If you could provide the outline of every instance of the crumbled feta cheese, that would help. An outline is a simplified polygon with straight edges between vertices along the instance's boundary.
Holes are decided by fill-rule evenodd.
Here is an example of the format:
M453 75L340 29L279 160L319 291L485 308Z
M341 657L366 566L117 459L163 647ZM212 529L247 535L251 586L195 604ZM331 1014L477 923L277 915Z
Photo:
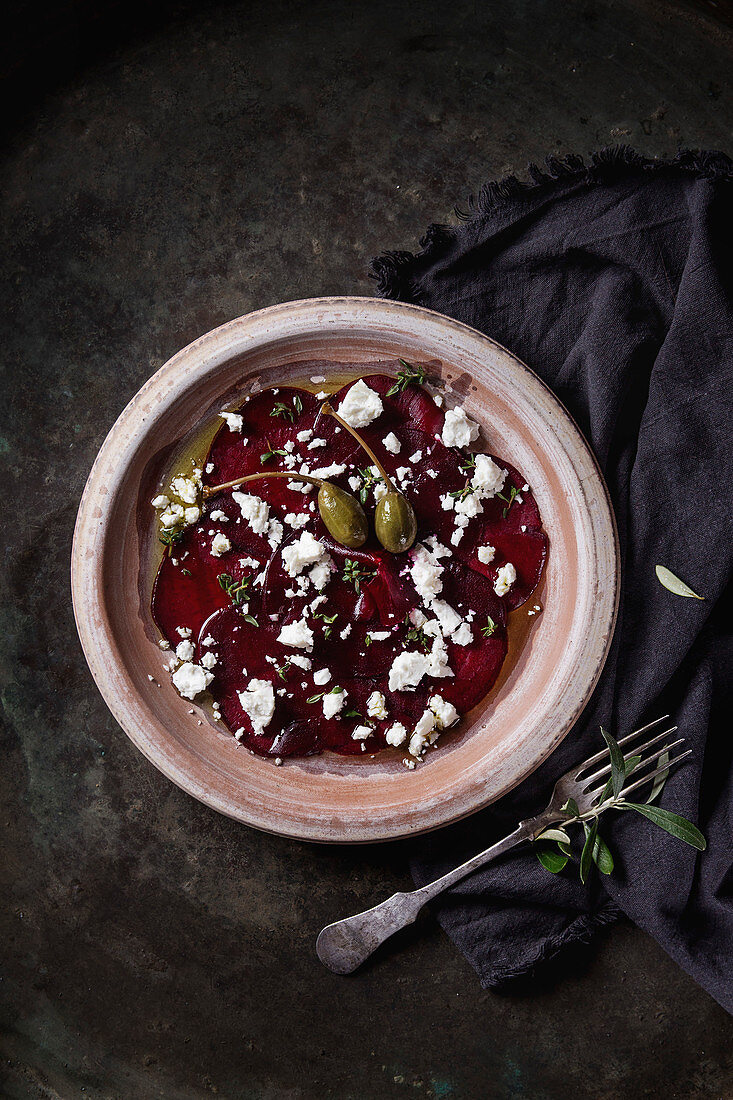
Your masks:
M442 510L449 511L454 509L455 503L455 498L452 497L450 493L445 493L440 496L440 501Z
M285 515L284 519L284 523L296 530L305 526L309 522L309 517L307 513L296 513L290 512Z
M230 431L235 432L241 432L243 428L243 418L241 414L226 411L222 411L220 415L226 422Z
M433 401L437 407L442 407L444 400L442 394L433 394Z
M458 721L460 716L454 705L446 701L439 695L433 695L428 701L428 705L435 717L438 728L442 730L450 727Z
M386 743L392 746L397 747L403 744L407 736L407 729L401 722L396 722L386 730L385 735Z
M390 452L391 454L396 455L400 452L402 444L394 432L390 432L383 438L382 442L386 450Z
M311 652L313 648L313 633L304 618L283 626L277 640L283 644L295 648L300 648Z
M477 556L479 561L484 564L490 564L494 559L496 551L492 545L487 544L483 546L478 547Z
M239 559L239 564L243 569L249 567L255 568L259 568L260 562L256 559L252 557L245 557Z
M172 675L172 681L181 696L190 700L194 699L206 689L213 679L213 674L200 666L192 663L187 662L182 664Z
M289 662L305 671L309 671L312 667L312 663L311 659L299 654L294 654L288 658Z
M200 658L200 664L205 668L210 670L214 668L218 662L217 656L211 652L207 652Z
M331 719L341 712L343 708L348 694L343 688L338 691L332 691L324 695L322 700L323 714L326 719Z
M210 462L206 464L205 470L207 474L211 474L214 470L215 468L214 463Z
M212 540L211 549L212 556L220 557L231 549L231 542L222 532L217 532Z
M200 508L197 506L190 506L185 509L184 518L185 525L189 526L197 522L200 517Z
M313 429L308 429L300 431L296 434L296 438L298 442L308 442L312 437L313 433Z
M452 635L459 627L462 621L460 616L453 607L443 600L435 599L430 605L431 610L438 620L442 632L445 637Z
M308 531L304 531L299 538L284 548L281 553L282 559L288 575L294 577L301 573L305 567L313 564L322 559L327 552L325 546Z
M315 672L313 675L313 681L315 685L321 686L326 684L330 680L332 675L330 669L325 668Z
M387 486L381 478L373 484L373 491L375 504L385 497L389 491Z
M490 456L483 454L475 454L475 466L471 482L473 488L480 491L486 497L494 497L501 489L506 479L507 472L496 464Z
M196 483L192 478L179 477L175 477L171 483L171 487L175 495L179 497L184 503L195 504L198 496L198 488Z
M269 504L256 495L234 491L231 497L239 506L242 517L247 521L253 533L261 536L266 533L269 521L270 509Z
M267 531L267 537L268 543L272 549L276 549L283 540L283 525L278 519L271 519L268 524Z
M423 601L428 602L442 591L443 583L441 578L444 568L430 551L422 544L418 544L412 552L411 557L410 575L417 592Z
M160 523L162 528L172 528L177 526L184 521L185 511L181 505L172 504L163 512L159 515Z
M317 375L315 376L311 376L310 379L311 383L315 384L319 384L325 382L326 378L322 375Z
M371 718L382 719L386 719L388 714L386 704L386 700L384 694L376 690L370 694L367 700L367 716Z
M316 395L317 400L322 401L328 398L330 395L328 391L319 391Z
M435 739L431 735L435 729L436 719L432 710L428 709L423 714L416 724L409 742L408 751L412 756L417 757L423 752L429 742Z
M183 662L191 661L194 657L195 649L191 641L187 640L183 640L178 645L175 652L178 659Z
M422 450L418 450L409 457L409 461L414 464L420 462L422 458Z
M424 539L424 544L429 550L435 559L449 558L453 556L453 552L439 541L435 535L431 535Z
M409 613L409 619L413 626L420 628L427 622L427 616L418 608L414 608Z
M359 725L352 731L351 736L353 740L362 741L366 740L373 732L373 728L365 725Z
M483 495L477 492L467 494L463 499L457 500L455 506L455 511L458 516L464 516L467 520L474 517L483 511ZM457 518L456 518L456 524L467 526Z
M313 566L310 570L308 575L315 588L320 592L324 589L329 582L332 574L336 569L335 563L329 554L325 553L324 558Z
M438 476L438 471L429 467L425 472L427 476L428 476L432 479L436 479Z
M479 425L468 418L464 410L460 407L447 411L442 432L442 441L446 447L464 447L475 441L479 435Z
M415 690L422 679L429 671L430 661L426 655L416 651L404 651L396 656L390 669L388 683L389 691L406 690Z
M459 628L451 634L451 639L456 645L465 646L471 644L473 640L473 636L469 625L467 622L463 622Z
M295 443L291 440L287 440L283 445L282 449L286 451L287 454L292 454L295 449Z
M337 410L342 419L346 421L352 428L362 428L373 422L383 411L383 404L380 396L366 384L362 378L351 386Z
M314 477L326 480L340 476L346 469L346 464L334 463L326 467L316 469L311 473ZM300 473L306 473L309 471L301 469Z
M496 578L494 582L494 590L497 596L502 596L506 594L516 580L517 576L515 567L511 562L507 562L506 564L498 569Z
M353 626L349 623L340 633L340 639L345 640L350 634Z
M453 532L451 536L451 544L454 546L458 546L465 532L465 527L457 527Z
M348 483L353 492L357 492L361 488L362 482L360 477L356 476L349 476Z
M368 633L372 641L383 641L389 639L391 636L391 631L372 631Z
M255 678L250 680L246 691L238 692L238 697L243 710L250 719L255 735L261 735L273 717L275 706L275 699L273 686L269 681Z
M162 638L158 640L158 645L161 650L168 650L170 647L170 643L166 638Z
M168 507L170 503L168 496L161 494L151 500L152 506L157 510L162 510Z
M177 627L176 630L180 637L184 639L190 638L192 636L192 632L191 628L185 627Z
M327 441L322 438L315 438L309 442L307 448L309 451L317 449L323 447L327 446Z
M226 513L219 509L214 509L210 514L210 520L214 522L228 522L229 518Z

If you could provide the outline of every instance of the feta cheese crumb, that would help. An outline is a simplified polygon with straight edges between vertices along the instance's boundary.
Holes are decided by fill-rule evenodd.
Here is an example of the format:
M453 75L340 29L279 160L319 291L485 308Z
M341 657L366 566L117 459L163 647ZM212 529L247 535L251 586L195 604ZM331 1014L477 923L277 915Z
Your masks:
M401 722L396 722L385 731L385 739L387 743L392 746L397 747L403 744L407 737L407 729Z
M315 672L313 675L313 682L315 685L322 686L326 684L330 680L332 675L330 669L325 668Z
M366 740L373 732L373 728L365 725L359 725L352 731L351 736L353 740L362 741Z
M387 719L387 713L386 700L383 693L376 690L370 694L367 700L367 716L371 718L382 719Z
M442 441L446 447L464 447L475 441L479 435L479 425L468 418L464 410L459 407L449 410L446 414L442 434Z
M296 513L290 512L285 515L284 519L284 523L296 530L305 526L309 522L309 517L307 513Z
M474 471L471 481L472 487L487 498L494 497L502 488L506 479L507 472L496 464L490 456L483 454L476 454Z
M327 441L322 438L314 438L308 444L307 448L309 451L317 449L323 447L327 446Z
M331 719L340 713L344 706L348 694L343 688L338 691L332 691L324 695L322 700L323 714L326 719Z
M181 696L192 701L206 689L213 679L213 674L200 666L186 661L172 675L172 681Z
M428 705L435 717L438 728L442 730L450 727L458 721L460 716L457 710L453 704L446 701L439 695L433 695L428 701Z
M424 602L428 602L442 591L443 584L441 579L444 568L430 551L422 544L418 544L411 554L410 574L414 585L418 594Z
M383 404L380 396L366 384L363 379L359 379L349 390L338 408L339 415L353 428L361 428L367 426L383 412Z
M311 669L312 665L311 659L299 654L294 654L288 658L289 662L305 671L309 671Z
M179 497L184 503L191 504L196 504L198 493L198 486L193 478L177 477L171 481L171 487L175 495Z
M473 636L469 625L467 622L463 622L460 626L451 636L451 640L457 645L464 646L471 644L473 640Z
M349 623L339 635L342 640L346 640L346 639L350 634L353 626Z
M176 631L182 639L190 638L192 634L191 628L185 627L177 627Z
M273 717L275 706L275 699L273 686L268 680L254 679L250 680L246 691L237 693L242 708L250 719L255 734L261 735Z
M389 639L391 636L391 631L369 631L369 636L372 641L383 641Z
M270 508L269 504L254 494L244 493L234 491L231 496L235 503L239 505L242 517L247 521L253 533L261 536L265 534L269 523Z
M161 494L151 500L152 506L157 510L164 510L169 506L170 502L168 496Z
M235 432L241 432L243 428L243 418L241 414L221 410L220 416L225 420L230 431Z
M178 645L175 652L178 659L183 662L190 661L193 659L195 648L191 641L187 640L183 640Z
M454 509L455 504L455 500L449 493L445 493L440 496L440 501L442 510L449 511Z
M158 640L158 645L161 650L166 650L170 649L170 643L166 638L162 638Z
M396 656L390 669L388 683L389 691L406 690L414 690L429 670L429 657L417 651L404 651Z
M304 619L302 619L283 626L277 640L283 644L295 648L305 649L306 651L311 652L313 648L313 632Z
M494 559L496 551L492 545L487 544L478 548L477 555L479 562L486 564L490 564Z
M214 509L210 514L210 520L214 522L228 522L229 518L226 513L219 509Z
M420 462L422 458L422 450L418 450L409 457L409 461L413 464Z
M231 542L223 533L219 532L213 538L211 546L211 552L213 556L220 557L231 549Z
M408 751L412 756L417 757L421 754L430 742L436 739L431 736L435 728L436 722L436 718L432 710L426 709L418 721L413 731L408 747Z
M386 450L395 455L400 454L402 444L394 432L390 432L383 438L382 442Z
M494 584L494 590L497 596L503 596L510 590L517 577L515 566L511 562L507 562L505 565L499 568Z
M307 429L300 431L296 434L296 438L298 442L306 442L312 438L313 434L313 429Z
M322 559L327 552L325 546L308 531L304 531L299 538L284 548L281 553L282 559L288 575L294 577L300 574L306 566L312 565Z
M211 670L215 667L218 662L217 656L211 652L206 652L200 660L200 664L206 669Z

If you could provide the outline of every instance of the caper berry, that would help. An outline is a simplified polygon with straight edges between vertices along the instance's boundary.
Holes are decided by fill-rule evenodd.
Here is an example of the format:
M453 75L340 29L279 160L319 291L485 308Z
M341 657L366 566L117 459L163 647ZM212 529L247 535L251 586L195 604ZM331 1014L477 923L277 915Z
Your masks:
M349 548L357 548L363 545L368 535L368 523L364 511L356 497L328 482L322 482L318 494L318 509L324 524L335 541Z
M374 515L375 531L380 543L391 553L401 553L409 549L414 543L417 531L417 523L414 511L408 500L399 491L393 490L385 495L377 504Z

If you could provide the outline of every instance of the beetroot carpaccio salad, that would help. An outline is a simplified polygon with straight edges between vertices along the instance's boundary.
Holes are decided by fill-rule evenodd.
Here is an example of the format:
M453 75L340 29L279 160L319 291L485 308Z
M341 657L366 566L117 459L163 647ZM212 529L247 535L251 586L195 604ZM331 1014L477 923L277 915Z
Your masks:
M152 610L175 687L186 700L213 699L213 713L243 746L276 762L329 750L341 754L372 754L394 746L408 769L490 691L507 653L507 615L527 601L540 580L549 547L537 505L524 476L503 460L482 451L480 427L459 407L444 410L443 396L428 386L424 367L401 360L380 367L397 372L362 376L332 394L281 385L249 395L237 410L226 411L203 464L171 478L170 487L153 500L166 550L153 587ZM310 377L313 384L325 382L325 374Z

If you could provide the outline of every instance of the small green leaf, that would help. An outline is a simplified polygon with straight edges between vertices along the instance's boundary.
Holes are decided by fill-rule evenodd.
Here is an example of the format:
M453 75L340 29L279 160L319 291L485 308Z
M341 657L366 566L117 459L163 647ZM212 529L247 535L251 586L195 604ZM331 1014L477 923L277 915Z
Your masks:
M185 568L181 568L181 573L186 576L192 576L191 571Z
M393 396L405 390L408 384L422 385L425 380L425 372L422 366L416 367L401 358L398 360L404 369L398 372L397 380L387 392L387 396Z
M572 858L572 850L570 844L559 841L557 841L558 847L562 853L566 855L568 858Z
M306 704L314 704L321 700L326 693L322 692L311 696L306 699Z
M487 625L481 629L482 635L487 638L493 635L497 628L497 625L491 617L490 615L487 615Z
M570 817L575 817L579 816L579 809L577 803L573 798L569 798L561 809L561 811L566 813Z
M614 738L602 727L600 727L601 733L609 749L612 770L611 775L611 788L615 799L619 796L624 784L625 772L624 759L618 744Z
M641 756L638 755L625 758L624 765L625 778L629 777L640 762L642 758Z
M693 598L704 601L704 597L700 596L668 569L661 565L656 565L655 569L658 580L664 587L674 594L683 597Z
M288 419L291 423L294 421L294 414L292 409L282 402L276 402L270 413L270 417L280 417L284 419Z
M651 791L647 800L647 804L654 802L661 792L669 776L669 768L659 773L654 779ZM668 764L670 758L667 750L658 757L657 765L661 767Z
M564 829L560 828L549 828L542 832L536 839L537 841L544 840L551 840L570 844L570 837Z
M592 853L592 858L603 875L607 875L611 874L614 868L614 862L613 857L608 847L601 837L597 833Z
M580 864L580 878L582 883L586 882L593 860L593 856L598 826L597 817L589 828L584 821L584 826L586 837L584 845L582 850Z
M568 857L556 851L551 846L537 845L535 849L536 856L544 868L554 874L559 873L566 865L568 861Z
M253 616L248 614L243 617L245 622L246 622L253 626L258 627L259 625L258 620Z
M633 809L676 838L701 851L706 849L706 840L700 831L690 822L681 816L653 805L624 802L620 804L620 808L627 809Z

